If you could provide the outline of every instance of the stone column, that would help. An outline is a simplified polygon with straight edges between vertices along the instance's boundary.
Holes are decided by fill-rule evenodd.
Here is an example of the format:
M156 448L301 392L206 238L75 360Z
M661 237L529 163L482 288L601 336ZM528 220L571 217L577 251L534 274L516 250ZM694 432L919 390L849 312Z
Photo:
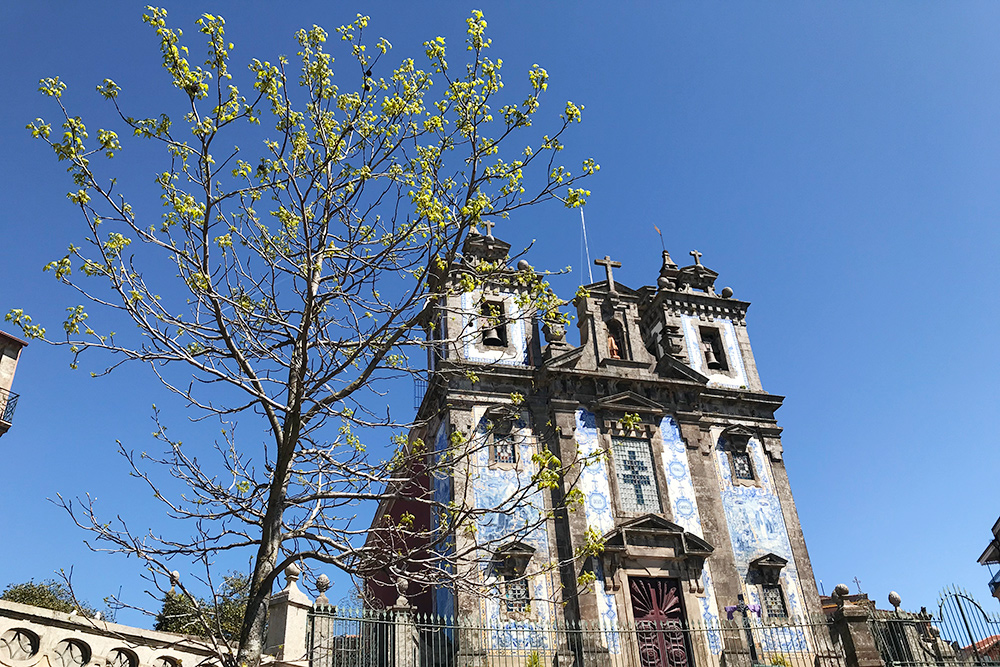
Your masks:
M833 630L843 649L847 667L885 667L868 622L868 614L866 610L846 600L849 590L845 584L839 584L835 587L833 597L837 600L838 608L833 617Z
M265 652L276 659L274 664L284 666L305 667L308 663L307 640L309 613L313 602L295 585L302 570L293 563L285 569L286 585L283 590L271 596L269 604L269 611Z

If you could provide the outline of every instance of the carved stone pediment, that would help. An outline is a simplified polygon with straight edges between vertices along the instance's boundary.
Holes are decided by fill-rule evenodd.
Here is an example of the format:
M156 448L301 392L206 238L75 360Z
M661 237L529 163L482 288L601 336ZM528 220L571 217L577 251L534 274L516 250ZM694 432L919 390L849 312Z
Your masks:
M613 294L615 298L623 296L636 298L640 295L637 291L615 280L615 293L610 292L607 281L600 281L584 286L584 289L593 295L610 296Z
M627 557L651 557L681 559L691 558L704 559L713 553L714 547L700 537L685 531L682 527L657 515L649 514L621 524L604 536L605 544L605 552Z
M662 415L666 413L666 407L631 391L627 391L599 399L593 403L594 411L624 412Z
M787 559L773 553L769 553L753 560L749 564L751 568L770 567L775 567L782 568L788 563Z
M536 551L535 548L520 541L513 541L498 548L494 554L493 565L496 572L503 574L514 574L519 575L524 573L528 563Z
M602 556L606 574L605 586L613 589L617 584L616 572L623 567L644 567L652 561L660 561L664 568L672 571L686 581L691 594L704 594L702 577L705 561L714 551L714 547L703 539L658 515L648 514L618 525L604 536L604 550Z
M727 428L721 433L732 449L739 451L745 451L751 438L756 434L753 431L741 425L735 425Z
M781 570L787 565L788 560L774 553L768 553L750 561L749 567L751 571L757 571L760 575L763 583L772 584L777 583Z

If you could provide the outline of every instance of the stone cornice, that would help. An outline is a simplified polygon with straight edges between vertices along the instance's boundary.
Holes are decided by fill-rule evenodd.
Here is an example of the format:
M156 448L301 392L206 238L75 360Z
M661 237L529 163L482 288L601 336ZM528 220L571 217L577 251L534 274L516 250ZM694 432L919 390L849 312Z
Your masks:
M644 310L648 309L665 308L671 315L686 315L729 318L742 324L751 303L734 299L693 292L681 292L670 290L660 290L651 294L649 303L645 306Z

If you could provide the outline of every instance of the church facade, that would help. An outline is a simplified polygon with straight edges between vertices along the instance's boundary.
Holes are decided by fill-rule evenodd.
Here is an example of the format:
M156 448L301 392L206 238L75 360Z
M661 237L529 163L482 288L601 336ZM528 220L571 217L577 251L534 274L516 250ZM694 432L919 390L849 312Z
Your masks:
M739 604L757 605L763 619L804 619L820 613L819 597L784 464L781 432L774 415L784 399L763 390L745 325L748 303L734 298L732 289L715 290L716 273L703 265L697 252L692 265L680 267L663 251L661 269L648 286L634 288L615 281L616 262L607 257L596 262L606 270L606 278L581 288L574 300L580 345L568 344L563 326L538 321L509 281L450 296L439 304L427 327L432 346L428 388L418 413L424 424L414 435L432 444L437 455L461 441L471 452L464 464L428 477L425 490L439 506L478 509L473 528L448 536L447 549L470 556L461 577L481 583L480 592L438 585L411 596L422 611L474 619L484 623L585 621L613 627L655 619L710 625L728 617ZM474 271L476 263L506 261L510 245L492 236L475 234L467 239L457 271ZM553 459L559 463L559 478L537 483Z

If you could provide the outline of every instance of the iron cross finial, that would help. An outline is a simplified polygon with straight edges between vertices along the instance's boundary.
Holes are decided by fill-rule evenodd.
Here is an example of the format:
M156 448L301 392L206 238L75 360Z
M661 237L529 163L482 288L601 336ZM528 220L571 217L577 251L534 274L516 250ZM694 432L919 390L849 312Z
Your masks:
M594 265L604 266L607 274L607 282L609 286L609 292L616 292L613 276L612 268L621 268L621 262L612 260L608 254L602 259L594 260Z
M696 250L693 250L688 253L695 259L695 265L701 266L700 257L704 254Z

